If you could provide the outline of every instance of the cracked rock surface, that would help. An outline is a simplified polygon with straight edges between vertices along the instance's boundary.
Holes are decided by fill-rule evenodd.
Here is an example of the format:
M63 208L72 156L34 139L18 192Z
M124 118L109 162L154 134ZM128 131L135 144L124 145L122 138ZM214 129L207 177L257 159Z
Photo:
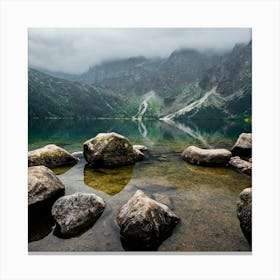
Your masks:
M48 168L44 166L34 166L28 168L28 206L34 206L44 202L55 197L58 197L64 194L65 188L63 184L57 176Z
M117 217L117 222L120 227L120 234L126 239L134 242L135 246L139 246L152 247L157 245L164 240L177 223L178 223L179 219L175 213L170 210L168 206L158 202L146 196L142 191L138 190L134 195L120 210Z
M119 134L113 132L111 133L100 133L95 137L84 142L83 146L83 150L84 156L86 160L91 166L96 167L102 167L111 168L119 166L134 164L137 161L143 158L143 155L141 151L133 147L129 140L123 136Z
M105 203L103 199L94 194L74 193L76 194L69 195L62 197L56 201L52 208L52 214L58 226L58 233L65 236L70 235L75 235L79 233L84 229L94 224L104 210L105 208Z

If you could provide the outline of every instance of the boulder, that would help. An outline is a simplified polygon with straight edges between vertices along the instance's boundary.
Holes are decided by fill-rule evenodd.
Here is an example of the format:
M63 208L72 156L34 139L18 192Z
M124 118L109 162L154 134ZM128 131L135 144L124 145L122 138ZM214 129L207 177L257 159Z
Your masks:
M59 179L51 170L44 166L34 166L28 168L28 206L33 206L42 204L52 200L52 201L61 196L64 195L65 189L64 185Z
M202 149L194 146L190 146L185 149L181 155L183 159L192 164L211 166L220 166L228 164L229 161L232 155L231 152L225 149Z
M142 145L133 145L133 149L134 148L142 152L149 150L148 149L146 146Z
M233 155L244 156L246 156L251 157L252 153L252 134L250 133L242 133L234 145L231 151Z
M134 247L140 247L149 248L157 246L170 234L175 225L178 223L179 219L167 206L156 201L148 197L141 191L137 190L133 197L124 205L123 205L118 214L117 218L117 222L120 227L121 236L132 243Z
M240 226L244 235L248 241L251 246L252 234L252 188L245 188L240 194L240 200L237 204L237 215L239 219L240 223Z
M50 144L38 149L29 152L28 155L28 166L34 166L43 165L49 168L53 168L61 166L73 165L77 163L78 159L65 150L53 144Z
M96 167L105 167L107 168L120 166L134 164L138 160L139 160L141 155L139 155L140 151L132 148L134 147L131 144L128 139L123 136L113 132L111 133L100 133L95 137L91 139L86 141L83 145L83 150L84 156L86 160L91 166Z
M105 203L102 198L99 197L94 194L74 193L76 194L69 195L62 197L56 201L52 208L52 215L58 227L56 230L59 235L66 236L70 236L75 235L79 233L83 230L93 225L105 209Z
M234 156L236 157L231 157L230 162L229 160L229 165L238 170L242 173L249 175L253 174L252 173L252 163L248 161L246 161L242 159L238 156Z

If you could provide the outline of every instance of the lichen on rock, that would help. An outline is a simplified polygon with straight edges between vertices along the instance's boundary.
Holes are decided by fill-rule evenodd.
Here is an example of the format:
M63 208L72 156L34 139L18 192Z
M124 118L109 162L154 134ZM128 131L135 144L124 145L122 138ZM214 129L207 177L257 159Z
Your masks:
M52 214L56 222L57 226L56 232L60 235L66 237L75 235L80 233L84 229L94 224L99 217L105 209L105 203L103 199L94 194L75 193L73 194L62 197L56 201L52 208Z
M48 168L44 166L34 166L28 168L28 205L33 207L49 200L57 198L65 193L65 188L63 184L57 176Z
M178 223L179 219L175 213L170 210L168 206L158 202L146 196L142 191L138 190L134 195L120 210L117 217L117 222L120 227L120 232L122 237L129 242L136 248L138 247L145 248L153 248L159 245L171 232L175 225Z
M111 133L100 133L95 137L84 142L83 146L83 150L84 156L86 160L91 166L96 167L102 167L111 168L119 166L134 164L134 163L142 158L143 154L138 150L134 149L132 145L127 138L119 134L113 132Z
M38 149L29 152L28 155L28 166L34 166L43 165L49 168L53 168L63 166L67 166L76 164L78 161L78 159L72 155L67 151L64 149L53 144L50 144Z

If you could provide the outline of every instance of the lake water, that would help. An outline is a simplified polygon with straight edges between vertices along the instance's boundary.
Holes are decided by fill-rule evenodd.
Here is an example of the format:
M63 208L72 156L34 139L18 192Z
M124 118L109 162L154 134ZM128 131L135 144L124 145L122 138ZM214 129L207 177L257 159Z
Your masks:
M79 236L68 239L63 239L56 236L54 232L54 223L49 212L43 214L37 219L29 219L29 251L57 251L62 252L93 251L115 251L134 250L120 239L119 230L115 220L118 212L122 205L139 189L143 190L145 194L167 205L180 217L181 221L174 229L172 235L168 238L158 247L158 251L204 252L209 251L252 251L241 231L236 213L236 204L240 192L245 188L251 186L251 177L237 172L229 168L193 166L180 159L180 154L188 145L195 145L204 148L222 148L231 149L241 132L251 132L251 124L247 122L201 121L180 123L156 121L106 120L30 120L29 125L29 151L53 143L66 149L70 152L81 151L83 142L93 137L100 132L116 132L125 136L134 144L144 144L150 149L146 154L146 159L131 166L114 169L94 169L86 167L83 157L73 168L59 168L54 170L65 185L67 195L77 192L94 193L103 198L108 206L94 225Z

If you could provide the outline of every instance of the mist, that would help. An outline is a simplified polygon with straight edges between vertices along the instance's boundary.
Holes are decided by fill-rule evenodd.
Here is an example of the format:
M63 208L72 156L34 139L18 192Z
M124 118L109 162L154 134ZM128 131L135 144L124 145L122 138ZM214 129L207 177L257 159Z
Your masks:
M105 61L116 59L126 58L134 56L144 56L148 58L157 57L168 57L175 49L192 48L201 51L210 51L222 52L230 50L238 43L248 43L251 39L251 28L105 28L30 28L28 34L28 52L29 66L33 66L46 69L52 71L59 71L76 74L84 72L90 67Z

